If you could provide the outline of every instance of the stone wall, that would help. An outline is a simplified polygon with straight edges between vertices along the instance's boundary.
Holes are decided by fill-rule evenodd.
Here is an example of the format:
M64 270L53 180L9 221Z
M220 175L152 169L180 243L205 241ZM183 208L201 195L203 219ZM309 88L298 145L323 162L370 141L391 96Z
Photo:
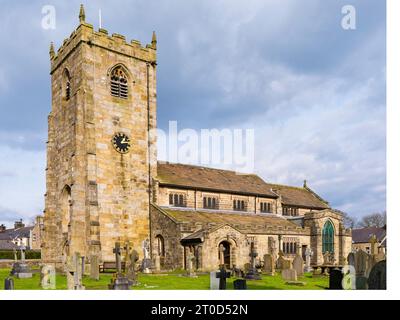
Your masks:
M83 256L98 255L102 261L115 260L112 250L116 241L131 241L135 249L142 255L141 242L149 236L149 204L150 194L149 183L156 175L156 137L153 130L156 126L156 74L155 65L156 57L155 44L144 48L138 41L126 42L123 36L115 34L109 37L106 30L94 31L90 24L82 22L51 58L52 92L52 108L49 118L46 179L45 237L43 247L43 259L48 262L62 262L64 256L79 252ZM121 66L128 77L128 99L114 98L110 93L110 72L116 66ZM111 142L113 135L121 131L128 135L131 141L131 151L122 155L114 149ZM66 74L69 74L71 82L71 93L69 101L65 96Z

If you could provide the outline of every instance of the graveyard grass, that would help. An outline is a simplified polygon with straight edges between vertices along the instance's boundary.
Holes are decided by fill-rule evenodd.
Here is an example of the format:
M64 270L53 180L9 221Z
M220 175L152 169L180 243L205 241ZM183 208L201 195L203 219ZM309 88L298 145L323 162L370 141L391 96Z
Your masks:
M201 274L196 278L191 278L182 276L183 272L176 272L167 274L138 274L139 285L132 287L133 290L208 290L210 282L209 274ZM263 275L261 280L257 281L253 280L247 280L248 290L320 290L327 289L329 280L327 276L321 276L313 277L310 273L306 273L303 277L299 278L299 281L305 282L306 286L291 285L287 285L280 275L270 276ZM83 284L87 290L107 290L113 273L100 273L100 281L93 280L86 276L83 279ZM34 273L32 279L18 279L14 278L14 286L16 290L40 290L40 273ZM56 279L56 289L63 290L67 289L66 276L57 274ZM4 289L4 279L9 275L10 269L0 269L0 277L1 289ZM233 282L236 278L229 278L227 281L227 289L233 290Z

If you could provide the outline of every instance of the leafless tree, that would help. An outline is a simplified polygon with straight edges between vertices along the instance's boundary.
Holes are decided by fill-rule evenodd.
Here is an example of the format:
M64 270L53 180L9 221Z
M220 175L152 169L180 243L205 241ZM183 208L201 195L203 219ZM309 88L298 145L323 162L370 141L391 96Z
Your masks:
M384 211L379 213L380 212L370 214L365 216L358 222L357 226L361 228L370 227L382 227L386 225L386 211Z

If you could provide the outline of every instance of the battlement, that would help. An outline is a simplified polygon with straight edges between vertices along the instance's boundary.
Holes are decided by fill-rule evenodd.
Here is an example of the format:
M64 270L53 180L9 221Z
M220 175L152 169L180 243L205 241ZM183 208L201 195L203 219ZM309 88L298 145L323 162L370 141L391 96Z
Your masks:
M80 45L85 44L91 47L97 47L140 60L154 64L156 64L156 45L157 41L154 31L153 33L151 43L144 46L141 45L140 41L134 39L127 43L125 36L114 32L110 37L108 30L101 28L97 31L94 28L92 24L85 22L85 18L83 6L81 6L80 16L79 14L80 21L79 26L73 31L69 37L65 39L56 52L54 48L52 43L50 49L51 73L53 73L58 67L68 56L71 52L77 49Z

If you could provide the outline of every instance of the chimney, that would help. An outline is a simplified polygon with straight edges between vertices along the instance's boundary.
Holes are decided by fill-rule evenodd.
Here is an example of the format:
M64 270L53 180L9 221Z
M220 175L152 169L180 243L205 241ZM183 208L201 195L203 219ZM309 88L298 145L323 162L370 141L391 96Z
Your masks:
M22 220L21 218L19 221L15 221L14 225L14 229L17 229L25 227L25 225Z
M6 226L3 224L1 224L0 227L0 233L6 231Z

